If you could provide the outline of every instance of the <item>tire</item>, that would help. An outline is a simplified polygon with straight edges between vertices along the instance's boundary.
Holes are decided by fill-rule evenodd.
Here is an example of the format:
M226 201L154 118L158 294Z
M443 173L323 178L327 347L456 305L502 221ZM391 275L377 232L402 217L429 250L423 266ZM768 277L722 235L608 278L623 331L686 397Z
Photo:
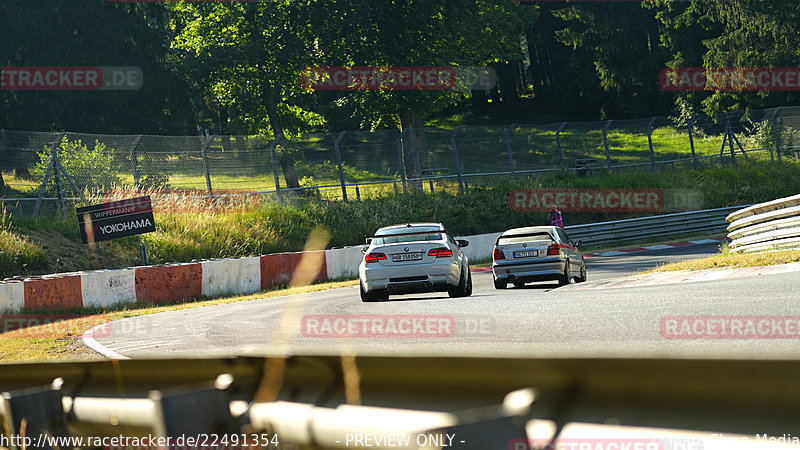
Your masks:
M466 269L466 273L461 275L458 286L454 288L449 288L448 293L449 297L453 298L464 297L471 295L472 291L472 284L471 273L467 267Z
M564 286L570 284L571 280L571 269L569 260L568 259L565 263L565 269L564 273L558 280L560 286Z
M363 285L359 282L360 290L360 295L362 302L375 302L388 299L388 295L380 293L372 292L365 292Z
M586 282L587 278L585 263L584 263L581 268L580 276L576 277L575 278L575 282L578 283Z
M507 282L505 281L495 279L494 282L494 287L497 289L506 289L507 287Z
M524 287L526 283L524 282L518 281L516 281L513 283L516 288L522 288Z

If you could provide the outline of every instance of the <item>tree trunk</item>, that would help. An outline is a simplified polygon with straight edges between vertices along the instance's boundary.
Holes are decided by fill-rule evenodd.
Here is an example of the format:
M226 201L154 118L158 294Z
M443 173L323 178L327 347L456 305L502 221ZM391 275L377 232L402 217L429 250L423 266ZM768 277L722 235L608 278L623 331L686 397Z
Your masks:
M410 109L404 108L399 111L401 127L401 131L408 130L402 141L403 159L407 178L420 178L422 174L421 156L423 147L425 145L420 115ZM411 190L422 191L422 181L417 180L408 183Z
M293 152L287 148L289 142L284 138L279 138L284 135L284 131L280 123L272 91L272 87L266 80L262 80L263 89L261 98L262 104L265 108L269 120L275 136L280 139L279 145L283 150L278 155L288 189L300 187L295 170L295 164Z

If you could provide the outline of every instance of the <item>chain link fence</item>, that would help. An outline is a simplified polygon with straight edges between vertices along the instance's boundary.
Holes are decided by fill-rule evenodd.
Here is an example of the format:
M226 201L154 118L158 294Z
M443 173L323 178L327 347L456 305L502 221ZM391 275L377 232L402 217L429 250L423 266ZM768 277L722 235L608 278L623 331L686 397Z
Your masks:
M0 130L0 165L2 200L7 208L36 215L45 203L62 205L81 198L103 199L112 191L120 195L144 191L157 195L199 196L223 201L251 196L305 196L322 200L352 201L392 192L451 190L464 192L475 186L546 172L565 170L587 175L612 170L654 170L734 164L739 160L765 160L798 159L800 148L800 107L786 107L713 117L699 115L688 118L656 117L647 119L574 122L541 125L513 124L506 126L462 126L450 129L426 127L421 129L362 131L308 134L296 137L270 136L185 136L105 135L69 132L32 132Z

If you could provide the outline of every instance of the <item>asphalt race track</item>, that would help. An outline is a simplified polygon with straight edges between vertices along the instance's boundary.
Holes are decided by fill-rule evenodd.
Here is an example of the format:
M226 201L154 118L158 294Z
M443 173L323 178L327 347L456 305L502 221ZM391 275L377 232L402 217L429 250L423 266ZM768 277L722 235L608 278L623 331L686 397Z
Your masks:
M559 357L656 357L786 359L800 358L799 339L665 339L659 326L666 315L800 315L800 276L795 272L704 282L576 291L577 284L559 288L556 283L541 283L501 291L494 289L490 272L473 273L474 293L469 298L451 299L445 294L427 294L393 297L387 302L362 304L356 287L315 293L168 312L113 322L108 331L94 335L97 343L125 357L197 357L276 354L280 352L326 354L425 355ZM629 275L665 262L706 256L717 251L717 243L587 259L588 282ZM383 320L389 315L433 320L426 329L421 325L408 333L386 332L380 336L330 337L330 324L336 319L355 319L356 325L375 318Z

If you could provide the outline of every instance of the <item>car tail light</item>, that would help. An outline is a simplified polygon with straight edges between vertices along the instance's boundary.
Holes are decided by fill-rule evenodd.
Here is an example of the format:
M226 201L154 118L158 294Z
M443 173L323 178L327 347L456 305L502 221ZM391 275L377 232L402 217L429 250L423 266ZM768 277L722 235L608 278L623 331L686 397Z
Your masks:
M365 261L366 263L375 262L386 259L386 255L383 253L377 253L373 252L375 253L369 253L365 255Z
M496 260L504 260L505 258L504 252L498 248L495 248L494 250L493 259Z
M437 248L429 250L428 255L429 256L433 256L438 258L441 257L448 257L452 256L452 252L449 248L445 247L439 247L441 248Z
M554 243L549 246L547 250L547 255L550 256L556 256L560 255L561 249L568 249L572 248L571 246L566 244Z

